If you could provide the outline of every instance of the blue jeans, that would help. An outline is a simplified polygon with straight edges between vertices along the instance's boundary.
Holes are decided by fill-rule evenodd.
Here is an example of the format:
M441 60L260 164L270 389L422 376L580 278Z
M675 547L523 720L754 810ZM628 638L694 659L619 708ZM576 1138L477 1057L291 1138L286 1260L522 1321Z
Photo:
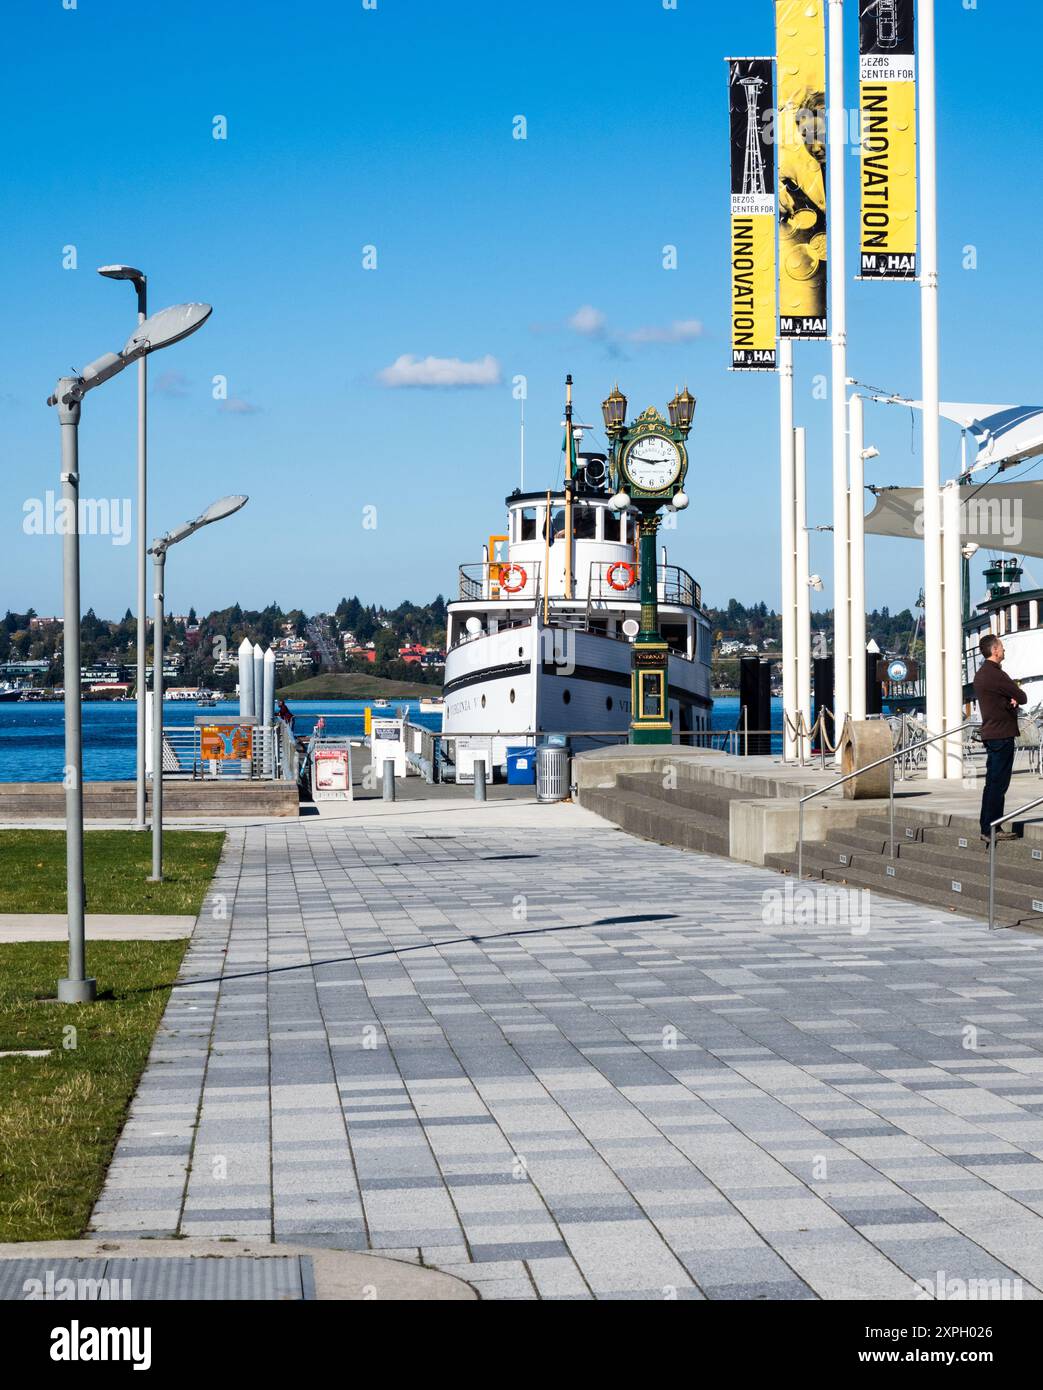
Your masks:
M1015 751L1015 739L1011 738L983 741L987 752L987 762L986 779L982 799L980 825L983 836L989 836L991 824L1003 814L1005 798L1011 780ZM996 833L1001 833L1005 827L999 826Z

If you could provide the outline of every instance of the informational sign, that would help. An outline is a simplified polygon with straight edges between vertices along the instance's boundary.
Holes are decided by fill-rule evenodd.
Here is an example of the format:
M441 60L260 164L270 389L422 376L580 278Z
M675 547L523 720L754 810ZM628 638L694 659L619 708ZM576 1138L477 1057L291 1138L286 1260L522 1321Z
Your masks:
M215 723L200 726L200 756L203 761L219 762L233 760L251 760L253 749L253 726L239 723Z
M731 166L732 369L741 370L772 370L776 369L777 315L775 235L774 62L771 58L729 59L729 99Z
M860 44L861 185L860 275L862 279L913 280L917 275L917 174L915 12L914 0L859 0Z
M311 785L313 801L353 800L350 758L350 744L339 745L318 745L313 749L311 761Z
M779 179L778 200L779 226L779 296L780 336L787 338L827 338L827 290L826 113L825 0L776 0L778 114L777 131Z
M373 718L371 728L371 747L373 770L379 782L383 775L383 764L390 759L395 764L395 777L406 777L406 754L404 738L404 721L400 719L383 719Z

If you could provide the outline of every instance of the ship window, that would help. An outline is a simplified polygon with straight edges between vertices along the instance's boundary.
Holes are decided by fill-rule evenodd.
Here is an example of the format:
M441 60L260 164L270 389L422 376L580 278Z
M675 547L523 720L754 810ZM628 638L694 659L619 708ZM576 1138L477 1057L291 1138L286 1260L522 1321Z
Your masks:
M581 506L574 509L573 527L575 539L596 539L596 509L588 506Z
M551 518L551 539L563 539L565 534L564 508L556 507L551 510L550 516Z
M610 711L613 707L613 699L610 695L606 699L606 709Z
M563 693L563 703L567 705L571 700L571 694L569 690L565 689Z
M509 693L509 698L511 703L514 703L516 698L515 691L512 687Z
M1019 603L1017 610L1018 616L1018 625L1019 629L1030 627L1030 611L1028 602Z
M484 708L486 707L486 701L487 697L484 693L481 698L481 707Z
M520 516L520 529L519 540L524 541L537 539L537 515L535 506L522 509Z

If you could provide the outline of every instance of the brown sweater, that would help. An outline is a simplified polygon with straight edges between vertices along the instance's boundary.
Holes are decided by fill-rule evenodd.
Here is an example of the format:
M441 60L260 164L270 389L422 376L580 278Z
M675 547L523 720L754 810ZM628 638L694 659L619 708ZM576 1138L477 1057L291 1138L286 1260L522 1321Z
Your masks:
M1017 713L1010 703L1013 699L1019 706L1027 703L1027 695L1002 669L996 662L985 660L974 677L974 690L982 721L980 733L983 741L996 740L1016 737L1018 733Z

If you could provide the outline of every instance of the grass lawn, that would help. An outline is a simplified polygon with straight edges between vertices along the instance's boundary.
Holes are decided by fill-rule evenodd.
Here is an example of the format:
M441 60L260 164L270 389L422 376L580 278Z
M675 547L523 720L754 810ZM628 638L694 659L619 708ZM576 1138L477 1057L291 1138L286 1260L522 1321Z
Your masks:
M83 834L87 913L113 913L197 914L218 862L224 837L221 831L172 831L164 834L164 881L158 885L145 882L151 871L151 834L124 830L89 830ZM0 913L63 913L66 909L65 880L65 833L57 830L0 830Z
M66 972L67 948L63 943L0 943L0 1050L52 1049L48 1058L0 1057L0 1242L72 1238L83 1234L168 996L187 942L179 941L88 942L88 966L104 993L94 1004L74 1005L40 1002L55 993L55 981Z

